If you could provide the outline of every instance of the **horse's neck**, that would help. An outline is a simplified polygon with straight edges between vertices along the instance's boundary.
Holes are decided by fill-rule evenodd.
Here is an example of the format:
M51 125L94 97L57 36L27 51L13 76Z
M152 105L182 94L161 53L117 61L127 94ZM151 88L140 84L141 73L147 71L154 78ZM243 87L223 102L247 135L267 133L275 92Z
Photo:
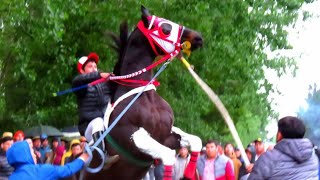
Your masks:
M155 57L155 55L151 47L150 46L148 41L140 31L136 29L132 34L128 42L128 44L125 52L123 56L122 62L120 70L120 75L124 75L139 71L140 70L150 65L153 61ZM124 86L120 85L117 89L115 96L116 99L120 96L129 91L133 89L135 87ZM152 76L152 70L150 70L130 79L141 80L151 80Z

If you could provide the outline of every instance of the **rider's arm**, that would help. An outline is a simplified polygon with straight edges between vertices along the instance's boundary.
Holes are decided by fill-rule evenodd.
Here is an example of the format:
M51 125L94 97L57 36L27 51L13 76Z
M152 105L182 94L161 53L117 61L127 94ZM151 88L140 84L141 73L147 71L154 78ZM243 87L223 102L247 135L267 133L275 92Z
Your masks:
M96 71L98 72L94 72L86 74L80 74L75 77L72 82L72 86L75 87L76 87L90 83L101 78L100 72Z

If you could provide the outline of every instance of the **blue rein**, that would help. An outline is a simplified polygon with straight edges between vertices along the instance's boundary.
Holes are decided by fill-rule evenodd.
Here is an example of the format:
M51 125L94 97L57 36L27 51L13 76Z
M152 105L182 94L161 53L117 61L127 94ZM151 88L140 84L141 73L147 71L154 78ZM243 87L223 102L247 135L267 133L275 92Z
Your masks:
M89 157L89 158L86 164L86 170L91 173L96 173L100 171L103 168L105 160L104 153L98 147L97 149L97 145L103 141L103 140L114 127L120 120L123 116L133 104L141 95L147 87L149 85L159 76L162 71L164 71L167 66L171 61L170 59L165 63L164 63L158 71L145 87L142 90L142 91L137 94L130 102L125 108L117 117L112 123L100 137L94 144L94 145L89 148L89 147L87 144L85 148L88 153ZM92 152L95 148L96 149L101 157L102 157L102 162L99 166L95 168L91 168L88 166L90 163L92 159ZM173 59L174 57L170 58Z

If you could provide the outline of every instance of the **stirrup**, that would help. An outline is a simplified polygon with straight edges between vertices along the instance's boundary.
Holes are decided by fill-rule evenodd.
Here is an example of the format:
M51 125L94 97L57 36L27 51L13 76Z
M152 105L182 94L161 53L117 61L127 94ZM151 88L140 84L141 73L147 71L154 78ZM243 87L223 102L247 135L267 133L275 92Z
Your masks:
M99 140L103 133L103 131L98 131L100 132L97 132L93 134L92 135L93 140L93 144L95 144L95 142ZM97 145L97 148L101 149L104 153L106 150L105 142L104 139Z

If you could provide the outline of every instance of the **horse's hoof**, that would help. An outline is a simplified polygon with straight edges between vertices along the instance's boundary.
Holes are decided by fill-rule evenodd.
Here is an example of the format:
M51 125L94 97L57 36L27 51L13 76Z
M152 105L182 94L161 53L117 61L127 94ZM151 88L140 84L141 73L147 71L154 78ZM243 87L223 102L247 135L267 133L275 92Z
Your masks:
M106 160L104 164L103 170L106 170L110 168L114 163L118 162L120 158L119 155L113 155L115 156L106 157Z

